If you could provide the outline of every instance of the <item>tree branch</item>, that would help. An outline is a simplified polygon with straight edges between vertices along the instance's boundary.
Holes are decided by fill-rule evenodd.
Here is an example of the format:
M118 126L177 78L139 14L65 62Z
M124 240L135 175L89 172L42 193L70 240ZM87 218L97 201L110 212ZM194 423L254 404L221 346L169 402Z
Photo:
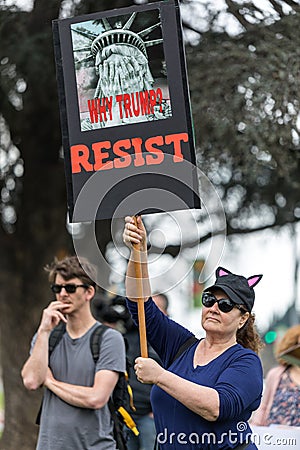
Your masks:
M294 0L284 0L284 4L285 3L290 6L293 10L298 11L300 11L300 4L298 0L296 4L296 1Z
M169 245L164 248L159 247L152 245L148 245L148 254L167 254L173 257L177 257L182 250L195 247L206 241L214 236L220 235L224 233L224 230L221 230L217 232L210 232L196 240L191 241L184 243L181 245ZM268 229L272 230L283 226L287 224L294 224L299 222L299 219L295 219L291 221L287 221L283 224L276 223L273 225L266 225L258 227L251 229L242 229L234 228L229 225L227 227L227 237L231 235L244 235L267 230Z
M269 1L273 7L274 9L278 14L281 18L285 15L284 14L282 8L277 2L276 0L269 0Z
M188 29L200 35L204 32L200 32L202 31L196 29L189 24L189 23L184 20L182 22L184 28Z
M225 4L226 3L228 8L228 12L232 14L245 29L246 30L248 30L253 27L252 26L244 17L239 11L240 7L241 6L237 4L231 0L225 0Z
M193 248L211 238L214 236L220 235L226 233L226 230L220 230L217 232L210 232L197 239L190 241L184 242L183 244L179 245L168 245L164 248L158 247L153 245L149 245L148 248L148 253L151 254L168 254L174 257L178 256L179 253L184 250L189 248Z

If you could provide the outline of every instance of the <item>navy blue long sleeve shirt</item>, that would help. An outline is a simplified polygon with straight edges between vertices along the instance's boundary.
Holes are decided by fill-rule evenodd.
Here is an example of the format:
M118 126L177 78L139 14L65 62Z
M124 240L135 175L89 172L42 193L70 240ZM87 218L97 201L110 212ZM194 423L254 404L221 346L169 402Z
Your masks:
M150 298L145 304L145 310L147 334L148 341L161 358L164 368L177 375L194 383L212 388L218 392L220 403L219 416L216 421L208 421L189 409L173 397L157 386L153 386L151 393L151 401L153 409L158 440L160 447L164 450L209 450L234 448L247 439L250 443L251 430L247 421L254 410L258 408L261 398L263 383L262 367L258 356L252 351L236 344L225 351L206 365L194 367L193 362L194 355L198 342L194 343L190 348L174 361L173 360L178 350L184 342L191 337L192 333L162 313ZM138 321L136 303L128 301L128 305L134 320ZM247 449L257 449L253 443Z

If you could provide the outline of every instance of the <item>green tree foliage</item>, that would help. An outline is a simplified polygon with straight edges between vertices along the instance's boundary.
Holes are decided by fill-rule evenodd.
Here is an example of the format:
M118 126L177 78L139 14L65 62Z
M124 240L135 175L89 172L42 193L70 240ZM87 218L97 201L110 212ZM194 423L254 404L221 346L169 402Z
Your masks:
M296 30L300 12L299 7L293 12L267 26L263 21L255 25L251 24L246 31L232 38L225 33L214 33L210 31L202 35L200 44L187 50L188 56L189 76L195 127L197 136L199 165L215 184L222 199L228 218L229 233L238 232L247 232L270 226L280 226L298 221L300 217L300 203L299 199L300 185L300 116L299 103L300 37Z

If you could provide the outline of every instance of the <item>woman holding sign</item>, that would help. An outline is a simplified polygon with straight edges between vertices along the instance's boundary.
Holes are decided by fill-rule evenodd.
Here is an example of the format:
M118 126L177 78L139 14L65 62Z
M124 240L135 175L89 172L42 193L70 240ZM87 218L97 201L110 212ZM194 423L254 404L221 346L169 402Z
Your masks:
M163 361L163 368L152 359L140 357L136 359L135 370L139 382L155 384L150 395L155 419L158 447L164 450L181 450L244 449L250 450L258 448L251 441L251 431L247 421L260 404L263 380L261 364L257 354L261 344L260 339L254 327L254 317L251 313L255 296L253 288L261 279L262 275L256 275L247 279L221 268L216 269L216 283L204 291L202 299L203 306L202 325L206 333L205 339L197 340L192 333L160 312L152 300L147 265L147 236L141 218L126 217L123 237L125 244L132 248L138 245L140 250L141 268L147 335L150 343ZM134 253L132 252L127 271L126 286L128 305L134 320L138 322L136 301L138 296L136 287Z

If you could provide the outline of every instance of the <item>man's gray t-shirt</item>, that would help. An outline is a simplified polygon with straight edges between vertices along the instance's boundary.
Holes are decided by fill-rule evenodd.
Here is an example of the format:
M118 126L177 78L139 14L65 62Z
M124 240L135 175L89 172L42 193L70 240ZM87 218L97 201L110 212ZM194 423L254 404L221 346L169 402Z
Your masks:
M115 450L116 446L113 436L113 424L109 410L108 405L96 410L74 407L63 401L49 390L45 388L37 449L38 450ZM90 347L90 336L99 323L97 323L83 336L77 339L72 339L66 331L61 340L54 349L50 357L50 367L54 376L57 380L71 384L83 386L93 386L95 373L100 370L109 370L119 372L125 372L126 365L125 358L125 347L122 335L114 329L107 329L102 337L99 358L95 365Z

